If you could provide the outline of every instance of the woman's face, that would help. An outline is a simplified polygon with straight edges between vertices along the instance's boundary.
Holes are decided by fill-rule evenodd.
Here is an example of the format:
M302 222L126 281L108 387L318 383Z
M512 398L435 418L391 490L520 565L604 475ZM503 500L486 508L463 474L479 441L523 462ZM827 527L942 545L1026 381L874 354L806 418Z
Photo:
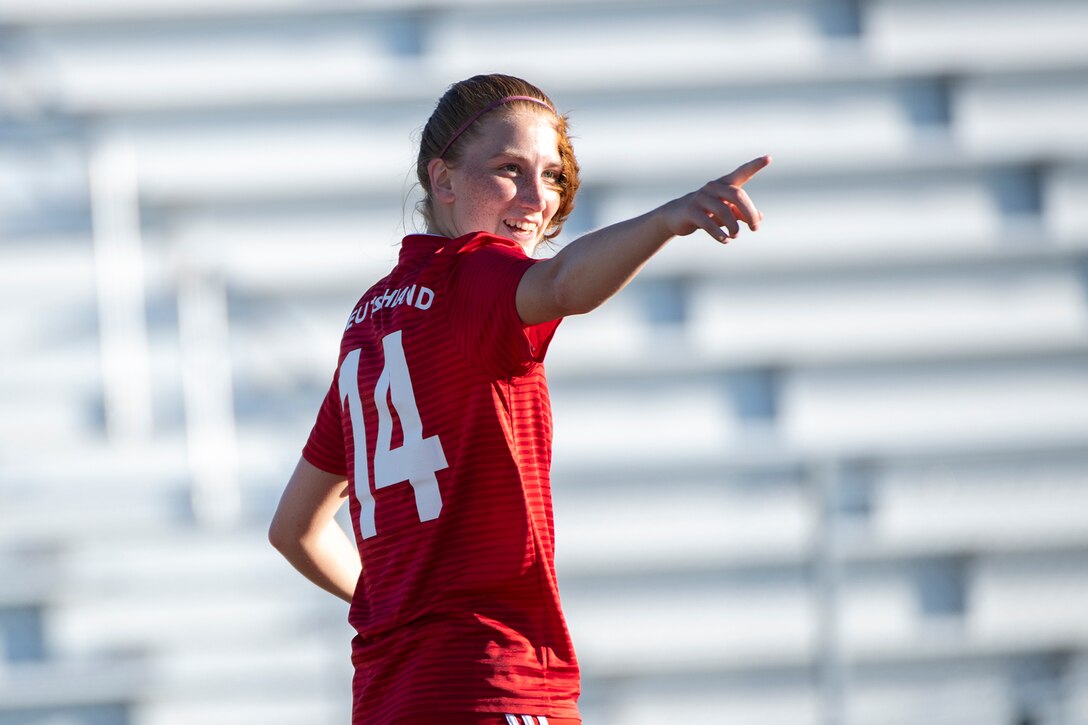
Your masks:
M432 161L432 185L437 231L454 238L471 232L482 231L516 241L530 254L542 239L560 203L560 179L562 166L558 150L558 137L552 115L525 109L515 109L505 113L490 114L479 122L478 132L466 145L456 167L448 166L440 160ZM435 184L434 168L436 163L443 165L448 176L444 183Z

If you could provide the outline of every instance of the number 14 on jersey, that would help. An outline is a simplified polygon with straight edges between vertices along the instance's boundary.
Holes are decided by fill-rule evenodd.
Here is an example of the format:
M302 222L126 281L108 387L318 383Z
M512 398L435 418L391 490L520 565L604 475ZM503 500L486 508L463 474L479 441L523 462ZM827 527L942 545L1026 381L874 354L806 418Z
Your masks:
M366 402L377 410L378 425L373 464L373 484L375 490L406 482L413 487L420 522L436 519L441 512L442 502L435 472L445 469L448 465L438 436L423 438L422 425L403 347L401 330L383 337L384 364L372 396ZM371 485L363 401L358 384L362 350L354 349L346 356L339 371L338 382L342 403L347 409L351 418L354 447L354 483L356 495L360 503L359 523L362 538L376 536L376 507ZM393 429L390 402L395 410L402 429L402 445L394 449L391 445Z

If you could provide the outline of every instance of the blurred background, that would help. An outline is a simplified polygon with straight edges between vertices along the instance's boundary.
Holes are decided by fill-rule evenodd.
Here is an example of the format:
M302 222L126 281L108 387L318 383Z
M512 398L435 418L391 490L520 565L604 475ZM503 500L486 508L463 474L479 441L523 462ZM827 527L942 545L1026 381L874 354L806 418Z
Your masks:
M342 323L360 293L393 263L401 234L415 230L414 139L447 84L482 71L520 74L544 87L570 116L585 184L564 238L645 210L765 152L777 161L748 187L766 216L763 230L720 248L704 235L675 241L627 291L590 316L564 321L548 359L557 425L554 471L561 587L583 670L586 725L697 723L763 725L1078 725L1088 721L1088 4L1082 0L673 0L357 0L0 0L0 725L135 725L347 723L351 672L346 607L302 580L265 542L267 523L333 373Z

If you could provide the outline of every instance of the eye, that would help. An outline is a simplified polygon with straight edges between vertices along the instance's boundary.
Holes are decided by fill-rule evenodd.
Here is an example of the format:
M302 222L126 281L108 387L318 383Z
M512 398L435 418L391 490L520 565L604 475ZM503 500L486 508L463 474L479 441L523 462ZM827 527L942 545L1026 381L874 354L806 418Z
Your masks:
M519 173L520 169L516 163L511 162L503 164L498 168L502 171L514 174Z
M565 178L561 170L555 169L543 171L542 176L547 182L557 187L562 186L565 182Z

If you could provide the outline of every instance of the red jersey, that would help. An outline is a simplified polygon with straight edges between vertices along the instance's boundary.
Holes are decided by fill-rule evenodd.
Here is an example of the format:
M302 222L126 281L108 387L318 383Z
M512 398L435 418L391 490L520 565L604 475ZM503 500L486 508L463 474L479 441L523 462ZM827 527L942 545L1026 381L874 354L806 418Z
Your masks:
M454 240L432 235L406 236L396 268L363 296L349 318L341 345L338 369L302 455L317 468L349 477L350 511L363 566L348 618L358 633L353 642L355 724L384 725L403 717L445 712L530 713L556 717L578 717L579 669L560 606L554 566L553 518L550 487L551 413L542 360L559 321L525 327L517 314L515 295L521 276L534 263L515 242L479 232Z

